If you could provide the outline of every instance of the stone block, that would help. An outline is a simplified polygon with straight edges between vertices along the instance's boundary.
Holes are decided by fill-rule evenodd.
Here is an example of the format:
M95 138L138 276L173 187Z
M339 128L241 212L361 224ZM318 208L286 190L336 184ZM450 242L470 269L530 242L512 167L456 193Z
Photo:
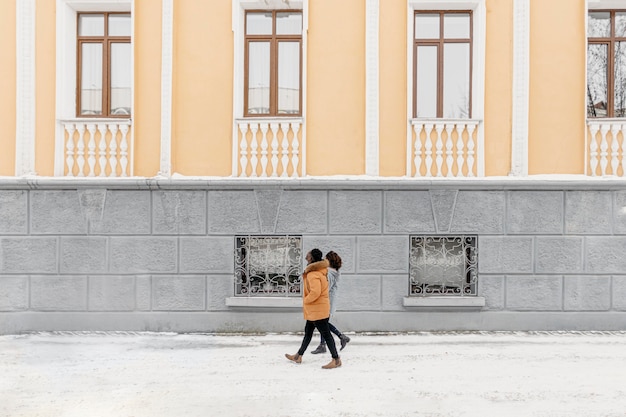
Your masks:
M355 256L356 238L352 237L336 236L303 236L303 259L307 252L314 248L320 249L325 256L331 250L337 253L342 259L342 266L340 270L343 273L351 273L355 272Z
M208 191L208 234L257 234L261 231L260 227L259 216L254 191L245 190L241 191Z
M221 311L228 310L226 303L226 299L234 296L234 282L233 275L209 275L207 278L207 310L212 311Z
M169 273L176 272L177 264L177 238L173 237L112 237L110 241L110 272L123 274L132 273Z
M234 269L234 238L230 237L180 237L180 272L185 273L201 273L205 274L218 273L233 273Z
M457 197L450 232L455 233L502 234L504 231L505 195L503 191L459 191Z
M626 237L596 236L592 237L586 237L585 254L585 258L586 262L585 267L586 272L593 274L615 273L619 274L626 271Z
M533 238L529 237L491 236L484 237L480 236L478 242L478 265L480 273L493 273L497 274L518 273L529 273L533 271Z
M31 310L54 311L87 311L87 278L84 276L32 276L30 281L31 295Z
M404 297L408 296L409 286L409 278L405 275L382 275L382 309L387 311L400 310L404 310L403 303Z
M7 237L5 238L0 238L0 272L5 273L23 273L27 274L40 273L52 273L57 272L57 237Z
M42 190L38 191L31 191L31 208L30 212L31 216L31 234L87 234L87 221L85 214L81 208L79 197L77 191L73 190Z
M508 204L506 229L508 233L515 234L563 234L563 192L559 191L512 191L508 193Z
M28 276L0 276L0 311L16 311L27 310L29 306L29 297Z
M342 276L341 286L337 295L337 311L358 311L373 310L377 311L381 309L381 277L377 275L375 276L368 275L350 276Z
M102 237L60 237L61 252L60 269L61 273L84 273L88 274L101 273L105 273L107 269L106 256L106 238Z
M430 190L429 192L431 200L436 229L438 233L449 233L451 225L452 216L454 212L458 190Z
M202 235L206 234L206 220L207 216L206 195L206 191L156 191L152 193L153 202L152 206L153 222L153 234Z
M536 239L536 273L555 274L578 273L583 272L583 238L579 237L550 237L538 236Z
M312 234L327 233L328 228L327 223L328 216L327 203L327 193L324 191L299 191L283 191L281 199L280 208L277 219L276 228L276 233L283 234L303 234L308 233Z
M135 279L131 276L91 276L89 279L89 286L88 303L90 311L131 311L135 309Z
M151 230L150 192L144 191L108 190L106 195L102 217L101 219L94 219L90 224L90 232L96 234L119 234L126 235L149 234Z
M152 277L145 275L135 275L136 290L135 288L136 294L135 304L138 311L150 311L152 308L152 289L151 291L152 283Z
M385 195L385 215L384 224L386 233L392 233L396 232L407 233L431 233L435 231L435 224L429 191L387 191Z
M28 216L27 191L21 190L0 190L0 235L19 234L26 234L28 226L27 222Z
M382 232L382 192L378 191L329 191L329 232L332 234L378 234Z
M605 311L611 309L611 296L610 277L606 276L566 276L564 279L564 309L575 311Z
M620 311L626 311L626 275L616 275L612 277L612 309Z
M205 310L206 281L206 277L202 276L189 276L177 275L175 276L157 276L153 277L153 310L170 311L198 311Z
M612 196L610 192L606 191L569 191L565 193L565 234L610 234L612 227Z
M506 308L510 310L543 311L555 311L562 310L563 286L563 280L562 276L557 276L536 275L532 276L506 276Z
M385 274L404 273L408 273L409 257L409 241L408 237L402 236L385 236L375 237L357 237L357 271L364 273L381 273Z
M478 279L478 291L477 295L480 297L484 297L485 301L485 305L484 310L500 310L504 309L505 305L504 297L505 293L505 286L504 284L505 280L504 276L498 275L499 276L480 275Z
M615 234L626 234L626 191L615 191L614 194L613 219L613 229Z

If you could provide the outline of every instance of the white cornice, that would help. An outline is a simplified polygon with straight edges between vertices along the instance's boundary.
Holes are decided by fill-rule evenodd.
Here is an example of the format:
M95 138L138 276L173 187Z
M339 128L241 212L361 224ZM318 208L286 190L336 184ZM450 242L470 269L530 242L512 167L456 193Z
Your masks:
M513 84L512 123L512 134L511 175L520 176L528 175L528 135L529 113L529 48L530 38L529 34L530 22L530 0L514 0L513 21L514 26L513 41Z

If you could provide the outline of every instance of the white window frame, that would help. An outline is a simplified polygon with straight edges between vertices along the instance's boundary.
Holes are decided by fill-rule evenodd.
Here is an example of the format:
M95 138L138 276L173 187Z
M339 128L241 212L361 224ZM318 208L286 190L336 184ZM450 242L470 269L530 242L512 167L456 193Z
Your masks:
M56 0L56 106L55 159L55 169L63 169L63 140L64 130L61 121L77 119L76 110L77 52L77 25L76 21L78 12L96 12L100 11L115 12L129 12L131 16L131 50L134 50L134 0ZM134 115L134 93L131 93L131 115ZM134 74L134 55L131 54L131 74ZM131 91L134 92L134 75L131 79ZM55 172L55 175L63 176L63 172Z

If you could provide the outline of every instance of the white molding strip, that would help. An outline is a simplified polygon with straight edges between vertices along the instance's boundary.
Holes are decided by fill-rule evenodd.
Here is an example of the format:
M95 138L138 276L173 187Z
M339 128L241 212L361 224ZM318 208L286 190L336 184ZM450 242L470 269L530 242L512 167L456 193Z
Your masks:
M161 138L160 161L160 176L170 177L172 173L171 151L172 141L172 91L173 63L173 40L174 0L162 0L162 51L161 84Z
M528 175L528 139L529 117L529 52L530 0L514 0L513 21L514 26L513 41L513 92L512 115L512 147L510 175L519 176Z
M16 4L16 113L16 149L15 176L35 175L35 126L36 122L35 115L36 106L35 61L35 0L18 0Z
M379 0L366 0L366 96L365 133L366 137L365 152L366 159L365 164L366 175L375 176L379 176Z

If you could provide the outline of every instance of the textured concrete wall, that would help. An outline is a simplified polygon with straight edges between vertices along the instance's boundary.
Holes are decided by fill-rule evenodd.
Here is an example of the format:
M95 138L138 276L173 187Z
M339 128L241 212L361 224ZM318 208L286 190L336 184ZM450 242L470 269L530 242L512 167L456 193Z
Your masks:
M573 184L548 183L534 189L526 183L460 182L364 182L360 184L339 181L209 182L171 181L160 187L118 183L78 181L64 183L8 184L0 182L0 333L40 330L301 331L302 317L298 308L229 308L225 300L234 295L234 237L238 234L302 234L304 251L315 247L340 253L344 261L336 321L346 330L555 329L626 329L626 191L600 182ZM478 296L485 298L485 306L479 310L404 307L403 299L408 296L409 236L415 234L478 235Z

